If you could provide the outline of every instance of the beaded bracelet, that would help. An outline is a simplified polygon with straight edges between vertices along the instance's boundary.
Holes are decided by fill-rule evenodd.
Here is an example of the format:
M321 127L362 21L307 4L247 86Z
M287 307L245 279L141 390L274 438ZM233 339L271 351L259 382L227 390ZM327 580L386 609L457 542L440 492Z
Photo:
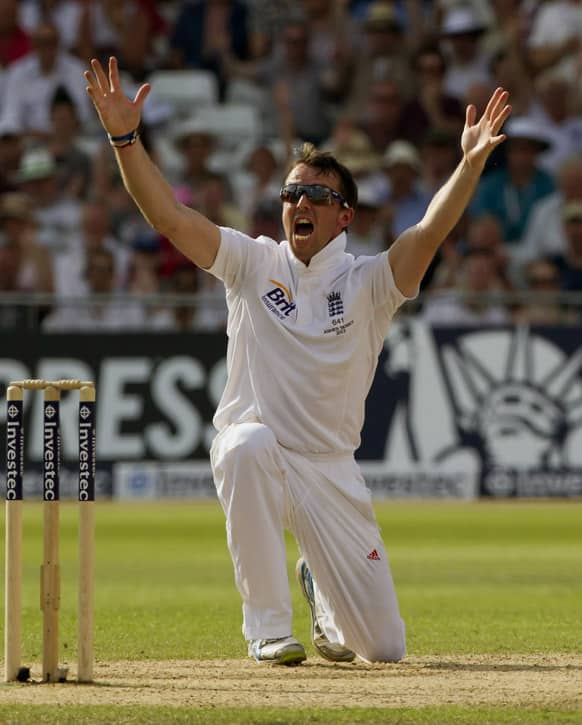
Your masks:
M112 136L108 134L110 144L115 148L122 148L127 146L132 145L136 142L139 136L139 132L138 127L132 131L126 134L119 136Z

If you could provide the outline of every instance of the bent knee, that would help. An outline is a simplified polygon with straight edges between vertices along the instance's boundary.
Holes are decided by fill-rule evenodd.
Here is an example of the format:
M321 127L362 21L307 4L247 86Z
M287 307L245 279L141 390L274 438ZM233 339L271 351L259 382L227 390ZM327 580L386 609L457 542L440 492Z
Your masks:
M232 431L229 431L228 441L225 452L225 460L235 455L239 462L244 460L251 461L260 459L262 455L271 451L276 447L277 443L276 439L271 429L260 423L243 423L232 426Z

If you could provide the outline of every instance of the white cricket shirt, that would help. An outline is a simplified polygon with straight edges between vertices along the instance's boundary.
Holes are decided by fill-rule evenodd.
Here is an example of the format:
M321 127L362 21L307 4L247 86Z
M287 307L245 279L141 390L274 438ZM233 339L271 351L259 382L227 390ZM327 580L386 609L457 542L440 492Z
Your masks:
M227 355L228 381L214 418L215 427L220 430L232 423L255 420L269 426L282 446L304 453L352 453L359 446L366 397L371 384L388 325L395 311L406 299L396 287L386 252L373 257L355 257L345 252L346 236L343 232L311 259L309 266L297 259L286 241L279 244L266 236L255 239L231 229L221 228L221 242L214 265L208 271L224 281L229 309L227 332L229 337Z

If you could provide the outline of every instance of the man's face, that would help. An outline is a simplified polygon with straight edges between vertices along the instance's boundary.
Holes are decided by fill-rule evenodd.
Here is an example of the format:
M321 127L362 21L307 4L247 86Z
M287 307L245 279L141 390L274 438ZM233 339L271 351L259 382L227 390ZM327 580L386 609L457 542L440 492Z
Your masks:
M373 120L380 123L385 123L390 127L399 120L402 109L402 98L396 85L389 81L383 81L375 83L371 90L369 99L370 109L370 115Z
M296 257L306 264L350 223L354 214L354 210L350 208L345 208L335 199L331 205L314 205L304 194L297 203L284 202L282 216L283 227L292 250ZM334 174L326 175L304 164L300 164L293 169L288 176L285 183L310 184L318 184L326 186L341 194L340 179Z
M40 61L41 67L45 68L52 67L55 61L59 51L59 39L56 31L51 25L40 25L35 31L32 36L32 40L33 46L38 55Z

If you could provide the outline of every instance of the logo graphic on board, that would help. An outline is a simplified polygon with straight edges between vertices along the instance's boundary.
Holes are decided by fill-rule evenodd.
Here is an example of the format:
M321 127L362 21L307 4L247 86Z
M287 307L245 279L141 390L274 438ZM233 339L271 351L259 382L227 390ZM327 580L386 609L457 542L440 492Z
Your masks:
M556 344L525 327L482 331L432 330L420 321L414 320L396 326L385 345L388 355L383 369L390 379L405 373L408 393L398 400L386 432L384 456L389 467L402 475L423 475L427 481L456 476L465 488L495 495L570 495L582 493L582 346L569 356Z
M18 416L19 412L19 408L18 407L14 405L10 405L8 408L8 415L10 418L14 418Z

